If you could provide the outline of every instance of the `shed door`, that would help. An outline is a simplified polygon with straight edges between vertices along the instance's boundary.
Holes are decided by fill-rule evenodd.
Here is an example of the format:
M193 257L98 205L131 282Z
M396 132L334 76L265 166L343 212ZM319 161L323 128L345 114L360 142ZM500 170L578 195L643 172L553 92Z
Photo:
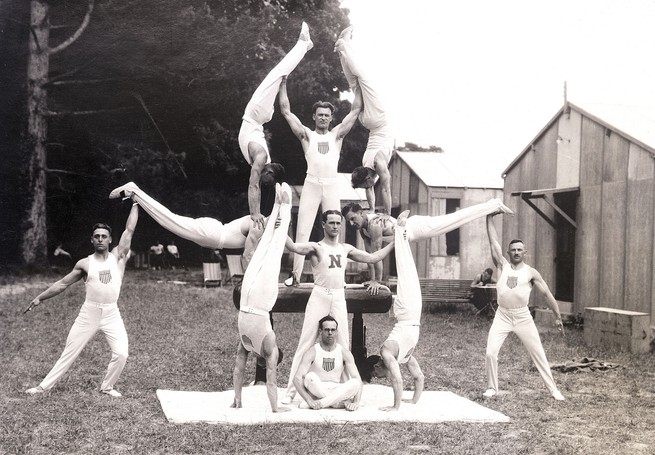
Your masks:
M572 302L574 297L575 241L575 228L566 220L561 215L557 214L555 218L557 235L556 268L556 288L554 294L556 299L566 301ZM554 195L556 204L568 215L574 220L576 219L576 209L577 193L557 193Z

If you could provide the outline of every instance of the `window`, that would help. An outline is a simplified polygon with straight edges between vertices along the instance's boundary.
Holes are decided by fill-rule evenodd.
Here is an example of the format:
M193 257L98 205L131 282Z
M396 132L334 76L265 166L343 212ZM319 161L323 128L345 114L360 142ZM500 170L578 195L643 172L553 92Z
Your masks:
M430 240L430 255L435 256L458 256L460 247L460 232L458 228L445 234L434 237ZM442 216L447 214L456 212L460 207L460 199L438 198L431 198L431 209L430 213L434 216Z
M460 233L459 229L455 229L445 234L446 238L446 254L449 256L455 256L459 255L460 241ZM447 214L456 212L460 207L460 199L446 199L446 212Z
M419 198L419 179L414 173L410 173L409 190L409 203L414 203L418 202Z

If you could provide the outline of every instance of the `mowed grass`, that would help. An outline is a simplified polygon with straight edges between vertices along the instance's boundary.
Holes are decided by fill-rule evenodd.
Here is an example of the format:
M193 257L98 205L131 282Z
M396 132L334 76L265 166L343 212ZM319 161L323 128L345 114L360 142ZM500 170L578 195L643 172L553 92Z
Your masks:
M232 389L232 373L237 337L237 313L231 301L232 287L203 289L200 271L127 271L119 304L130 339L130 356L117 388L124 396L116 400L97 392L111 354L102 334L92 340L66 375L51 392L31 398L23 392L41 381L61 354L69 330L84 299L84 287L80 282L26 315L20 314L31 299L61 275L4 278L0 283L0 454L200 454L204 453L235 454L401 454L424 453L463 454L618 454L655 453L655 363L652 355L634 355L585 347L581 330L569 326L565 337L547 333L541 336L551 364L589 356L624 366L605 372L553 373L567 401L562 403L552 400L519 341L511 335L500 352L500 387L509 393L491 401L480 399L486 385L484 354L490 319L475 315L473 307L447 307L434 314L424 313L420 341L415 354L424 372L426 390L448 390L508 415L511 422L491 424L455 422L436 424L395 423L245 426L167 423L155 393L157 389L220 391ZM286 356L278 371L279 385L285 385L302 321L301 314L279 314L275 316L276 337ZM375 353L394 323L386 315L366 315L368 353ZM247 382L254 378L254 360L249 359ZM187 280L187 285L173 284L172 280ZM405 375L405 389L412 385Z

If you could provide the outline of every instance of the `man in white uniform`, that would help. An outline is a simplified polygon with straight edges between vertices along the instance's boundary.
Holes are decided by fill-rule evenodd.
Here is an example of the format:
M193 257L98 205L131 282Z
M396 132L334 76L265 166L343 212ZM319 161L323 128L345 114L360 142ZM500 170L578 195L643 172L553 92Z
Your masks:
M375 355L368 358L366 363L368 367L366 375L370 374L375 377L382 378L386 377L390 379L394 395L394 402L393 406L382 407L381 410L388 411L399 410L402 401L403 381L400 365L405 364L414 381L414 393L412 399L408 402L417 403L422 393L424 386L424 375L413 353L419 338L420 324L422 309L422 300L419 280L405 228L408 212L401 213L394 228L395 248L395 254L398 277L397 291L392 309L393 314L397 321L392 331L381 347L379 356Z
M335 50L339 55L344 73L352 91L361 91L363 103L363 109L359 115L359 119L362 125L370 131L367 146L362 159L362 165L353 170L351 178L353 187L366 189L366 195L370 210L376 210L374 185L379 177L382 199L382 213L387 215L391 214L391 178L388 168L394 146L394 139L381 96L370 77L358 63L356 55L351 45L352 26L344 30L335 44Z
M466 207L449 214L437 216L412 215L407 218L405 226L408 241L418 241L446 233L480 217L499 211L510 214L513 212L498 199L492 199L487 202ZM370 213L368 209L363 209L359 204L351 203L343 207L342 213L346 221L359 230L364 241L366 250L370 252L378 250L387 241L393 237L395 220L383 215ZM369 288L374 289L379 286L378 280L382 279L383 267L382 263L377 263L374 267L369 267L370 277Z
M334 317L338 324L337 341L340 345L349 348L348 319L344 288L345 284L345 275L348 258L363 263L374 263L380 261L389 254L393 247L393 242L372 254L357 249L351 245L339 243L339 238L342 220L340 210L328 210L322 214L322 221L324 232L324 237L320 242L296 243L287 238L286 247L292 252L309 256L314 277L314 286L306 307L303 325L296 352L293 358L286 395L282 402L287 405L292 402L295 396L295 388L293 384L293 380L303 355L314 343L316 339L316 328L319 320L326 315Z
M86 345L98 331L103 331L113 353L105 376L100 387L101 392L113 397L122 397L114 387L126 363L128 355L128 336L117 303L121 288L126 263L129 258L130 246L138 218L138 206L134 203L127 220L125 230L121 236L118 246L109 251L112 242L111 229L107 224L99 223L93 226L91 240L94 250L93 254L78 261L71 272L36 297L26 311L38 306L42 301L58 295L80 279L84 279L86 290L85 301L69 333L63 353L52 369L37 387L30 388L25 392L31 395L42 393L51 389L70 367Z
M233 377L235 396L232 408L242 408L241 394L244 380L244 373L249 351L259 358L266 359L266 384L269 401L273 412L288 412L288 408L278 406L276 377L279 352L270 319L270 313L277 299L278 291L278 281L283 253L291 214L291 188L284 182L280 188L279 184L276 189L276 203L269 218L276 222L267 223L266 228L243 278L240 301L240 309L238 318L239 338Z
M523 242L517 239L510 241L507 253L510 260L504 259L492 215L487 215L487 229L493 262L500 272L496 287L498 307L488 335L485 362L488 379L488 388L482 395L487 398L497 395L499 389L498 380L498 353L509 333L514 332L524 345L550 393L554 399L561 401L565 399L556 386L536 327L528 307L530 294L534 286L542 292L555 315L557 328L563 333L563 325L558 304L539 272L533 268L524 263L525 247Z
M252 256L263 231L255 228L255 224L249 214L225 224L215 219L206 217L192 218L174 214L167 208L147 194L132 181L113 190L110 194L110 198L130 197L135 201L161 226L176 235L211 250L226 248L235 249L244 248L243 256L246 266Z
M337 408L345 408L350 411L356 410L359 406L362 389L362 382L351 352L336 342L337 322L333 317L328 315L322 318L318 325L320 341L304 353L294 379L294 384L298 392L311 409L317 410L330 407ZM343 377L345 372L347 378Z
M315 127L313 131L303 125L295 114L291 112L286 86L286 79L280 86L279 99L281 112L291 127L292 131L301 142L307 164L307 173L299 203L295 241L301 243L308 242L317 212L320 204L322 212L341 209L337 182L339 157L343 139L353 126L361 109L362 102L361 93L357 92L349 113L342 123L329 130L335 108L331 103L320 101L313 105L313 118L315 122ZM298 283L304 265L304 256L296 253L290 278L284 283L290 286Z
M238 139L240 148L245 159L251 166L251 171L248 189L248 199L251 218L257 228L264 229L264 218L260 211L261 192L260 184L271 184L272 182L262 179L265 170L282 166L276 163L271 163L270 155L264 134L263 125L271 120L274 112L274 105L281 81L293 71L305 55L313 46L307 24L303 22L300 35L296 44L291 50L269 73L255 91L245 109Z

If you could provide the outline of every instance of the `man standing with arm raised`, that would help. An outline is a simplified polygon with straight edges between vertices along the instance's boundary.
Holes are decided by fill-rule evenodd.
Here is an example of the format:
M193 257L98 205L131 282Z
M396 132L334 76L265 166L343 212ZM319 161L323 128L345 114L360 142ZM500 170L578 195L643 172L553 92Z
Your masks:
M295 114L291 113L285 78L280 85L279 100L281 112L290 126L294 134L301 142L307 164L307 174L300 199L298 211L298 218L295 241L301 243L308 242L319 205L322 212L341 209L337 182L339 157L343 139L353 126L362 107L361 93L357 92L350 111L341 124L329 129L335 109L331 102L317 101L313 106L313 119L315 123L315 129L311 130L303 125ZM289 286L297 284L302 272L304 260L304 255L296 254L290 278L284 282Z
M113 397L121 397L120 393L113 388L125 366L128 355L128 336L117 305L126 263L129 258L131 242L138 219L138 206L134 203L127 220L125 230L121 236L118 246L109 251L112 240L110 227L103 223L98 223L93 226L91 240L94 249L94 253L76 263L72 271L36 297L26 311L30 310L45 300L58 295L80 279L84 279L86 290L85 301L69 333L64 350L56 364L39 385L26 391L31 396L51 389L72 365L85 346L99 330L104 333L113 354L104 379L100 387L101 392Z
M510 241L507 252L510 260L504 259L493 220L494 213L487 216L487 230L491 251L492 259L500 274L496 287L498 307L488 335L485 362L488 379L488 388L483 395L486 399L498 394L498 353L509 333L514 332L522 342L539 372L548 390L554 399L561 401L565 399L556 386L536 327L528 307L529 298L534 285L541 291L556 316L556 326L563 333L563 325L558 304L539 272L535 269L524 263L525 247L523 241L516 239Z

